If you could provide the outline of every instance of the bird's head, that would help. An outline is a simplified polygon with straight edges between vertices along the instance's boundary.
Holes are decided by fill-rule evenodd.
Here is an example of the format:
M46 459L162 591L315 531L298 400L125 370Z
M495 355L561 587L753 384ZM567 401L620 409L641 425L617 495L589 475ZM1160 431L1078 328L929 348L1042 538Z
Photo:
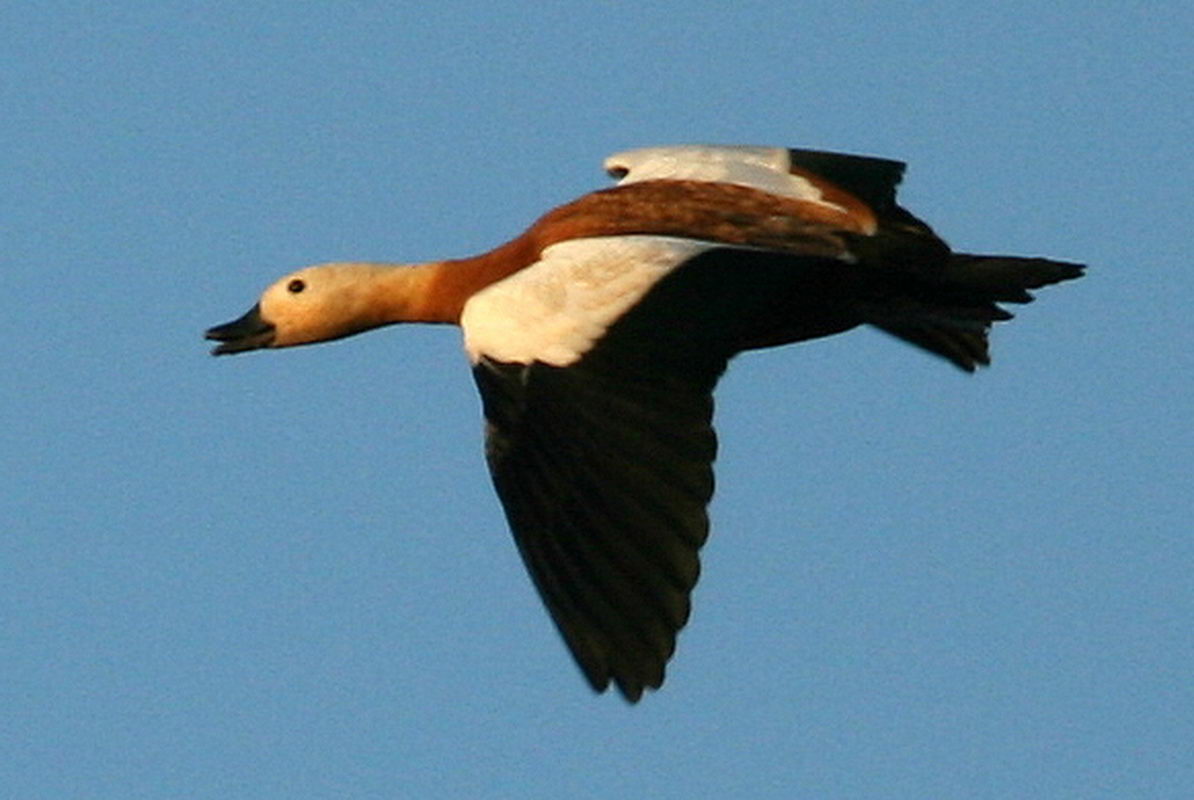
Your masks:
M210 328L205 335L207 339L221 342L211 352L216 355L230 354L263 348L278 348L320 342L344 337L387 323L379 307L377 287L379 276L388 268L373 264L335 263L307 267L280 278L263 292L258 303L238 319Z

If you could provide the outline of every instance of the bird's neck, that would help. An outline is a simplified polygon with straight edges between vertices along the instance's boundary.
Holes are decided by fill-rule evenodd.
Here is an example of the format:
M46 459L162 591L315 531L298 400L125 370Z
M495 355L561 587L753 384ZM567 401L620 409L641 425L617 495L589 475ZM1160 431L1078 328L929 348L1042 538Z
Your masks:
M533 261L534 257L526 243L515 240L484 254L468 258L412 264L368 263L349 265L361 269L368 277L360 283L365 286L364 307L370 309L370 327L399 323L435 323L458 324L464 304L473 294L520 269Z
M525 234L486 253L476 256L417 265L409 268L414 273L405 279L409 285L415 285L416 294L408 312L414 315L409 321L458 324L464 305L474 294L531 264L539 257L539 245Z

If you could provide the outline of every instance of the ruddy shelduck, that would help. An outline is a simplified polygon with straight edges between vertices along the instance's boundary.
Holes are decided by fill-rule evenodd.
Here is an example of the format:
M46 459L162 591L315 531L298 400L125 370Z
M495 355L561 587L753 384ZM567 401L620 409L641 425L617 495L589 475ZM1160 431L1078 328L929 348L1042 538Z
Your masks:
M524 562L559 631L594 690L603 692L612 681L632 703L648 688L660 687L680 629L688 619L714 484L713 389L729 360L742 351L803 341L870 324L969 370L988 363L988 329L1012 316L997 303L1027 303L1032 289L1081 276L1082 265L1044 259L954 253L928 226L895 202L905 164L885 159L807 150L759 147L681 146L634 150L611 156L604 167L618 183L547 212L519 237L477 257L420 264L338 263L302 268L271 285L247 315L206 332L220 354L321 342L404 321L459 324L486 416L486 454L496 489Z

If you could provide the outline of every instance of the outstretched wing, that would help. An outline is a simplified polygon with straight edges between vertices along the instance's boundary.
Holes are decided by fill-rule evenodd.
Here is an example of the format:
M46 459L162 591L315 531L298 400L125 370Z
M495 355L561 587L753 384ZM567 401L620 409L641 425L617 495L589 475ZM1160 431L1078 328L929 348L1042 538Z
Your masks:
M847 303L834 303L831 277L844 265L838 260L658 236L616 236L568 241L546 248L541 261L477 294L466 306L462 322L487 421L487 457L494 481L525 564L569 648L594 689L602 691L612 682L633 702L648 687L658 687L689 611L689 597L699 573L698 552L708 533L706 507L712 495L715 446L712 390L731 356L745 347L766 345L776 314L797 311L783 338L822 335L857 324Z
M668 281L681 266L712 247L706 243L659 237L636 236L572 241L550 246L537 264L478 294L466 307L462 322L487 422L487 458L500 499L527 568L561 634L593 688L601 692L613 681L632 702L664 680L664 669L689 614L689 597L699 574L698 551L709 533L706 507L712 495L715 437L712 427L712 391L728 355L700 345L689 336L695 322L677 319L678 298L670 297L684 282Z
M713 492L712 464L717 444L712 427L712 385L717 376L708 370L663 369L646 376L619 367L614 359L595 353L572 366L502 364L484 358L474 369L487 420L487 456L493 479L522 557L556 625L594 690L604 691L613 680L628 700L637 701L646 687L659 688L679 631L688 620L691 594L699 573L698 551L708 535L707 505Z

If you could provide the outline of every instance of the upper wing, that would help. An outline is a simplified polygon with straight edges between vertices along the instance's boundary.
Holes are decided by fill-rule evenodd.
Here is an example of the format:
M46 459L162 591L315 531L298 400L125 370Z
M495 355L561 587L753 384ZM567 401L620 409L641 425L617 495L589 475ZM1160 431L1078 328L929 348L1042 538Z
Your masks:
M881 251L888 266L933 274L943 265L948 249L931 228L896 202L896 193L906 167L903 162L882 158L804 149L744 146L703 146L687 145L636 149L611 155L603 162L607 173L618 180L618 186L656 180L686 180L733 184L804 202L829 211L837 211L858 222L865 239L853 243L863 258Z
M901 215L902 211L895 202L896 189L906 169L903 162L880 158L813 150L747 146L716 146L688 145L636 149L615 154L605 160L604 169L622 185L650 180L692 180L736 184L791 198L833 206L844 211L857 204L865 207L877 218Z

